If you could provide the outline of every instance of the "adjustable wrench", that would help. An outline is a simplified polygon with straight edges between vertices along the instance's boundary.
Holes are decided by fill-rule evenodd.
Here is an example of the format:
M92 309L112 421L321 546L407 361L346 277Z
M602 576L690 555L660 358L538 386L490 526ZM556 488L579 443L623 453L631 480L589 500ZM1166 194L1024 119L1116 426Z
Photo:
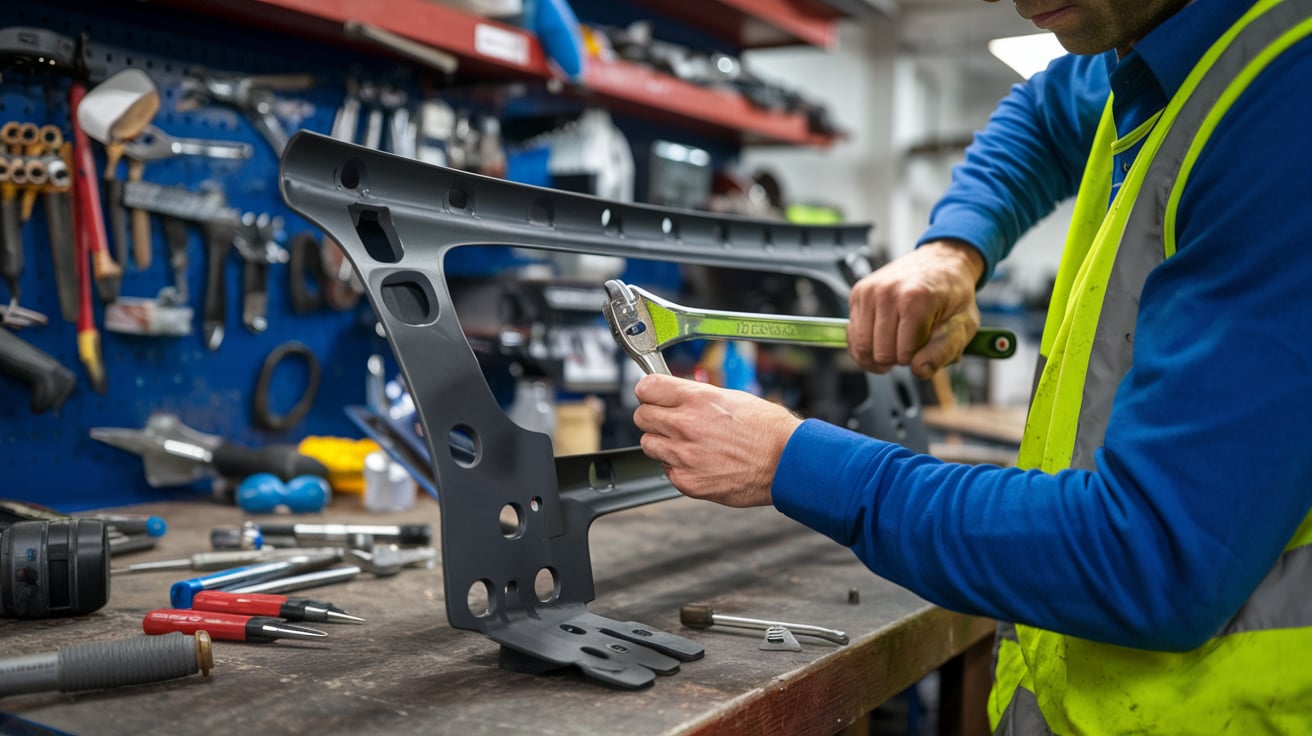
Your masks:
M671 374L660 351L668 346L691 339L730 339L839 348L845 348L848 319L799 316L788 316L695 309L676 304L618 280L610 280L605 283L608 299L602 310L613 335L622 348L647 373ZM1015 334L1003 329L981 328L966 347L964 353L993 358L1009 358L1015 351Z

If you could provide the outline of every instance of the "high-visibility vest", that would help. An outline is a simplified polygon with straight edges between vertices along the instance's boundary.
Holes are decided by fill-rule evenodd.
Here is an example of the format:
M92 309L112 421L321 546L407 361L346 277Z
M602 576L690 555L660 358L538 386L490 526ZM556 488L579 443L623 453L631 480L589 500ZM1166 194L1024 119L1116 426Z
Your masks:
M1164 109L1141 127L1118 140L1108 100L1081 184L1042 339L1042 363L1017 464L1054 473L1066 468L1095 469L1094 454L1102 445L1114 393L1130 368L1139 299L1147 275L1175 251L1175 217L1185 182L1214 129L1252 80L1287 48L1312 33L1312 0L1260 0L1208 50ZM1312 517L1306 517L1281 557L1226 628L1202 646L1184 653L1148 651L1095 642L1021 625L1000 627L994 688L989 705L991 723L999 734L1216 734L1312 733L1312 668L1305 659L1312 651ZM1110 206L1113 154L1143 140L1143 146Z

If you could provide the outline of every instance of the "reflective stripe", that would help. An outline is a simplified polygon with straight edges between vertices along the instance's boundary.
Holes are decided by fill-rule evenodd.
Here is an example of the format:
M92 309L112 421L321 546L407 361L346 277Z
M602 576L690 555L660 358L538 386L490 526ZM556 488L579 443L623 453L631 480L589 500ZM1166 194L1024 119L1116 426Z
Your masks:
M1122 234L1103 300L1087 370L1070 468L1095 469L1094 454L1103 444L1114 394L1131 367L1140 293L1148 274L1166 258L1165 215L1173 189L1183 188L1182 182L1177 185L1183 163L1201 131L1204 142L1211 130L1202 131L1203 123L1232 82L1264 48L1307 15L1308 10L1292 0L1276 6L1251 22L1222 52L1180 108L1156 151L1149 151L1150 141L1139 155L1121 191L1135 189L1127 184L1136 170L1148 165Z
M1020 687L1015 692L994 732L995 736L1052 736L1054 732L1050 728L1039 707L1036 696L1028 689Z
M1140 295L1148 273L1174 253L1175 213L1193 166L1215 129L1250 82L1289 46L1312 36L1312 0L1260 0L1205 53L1161 115L1109 208L1110 171L1105 182L1094 176L1110 165L1108 135L1115 127L1105 115L1083 179L1040 350L1046 359L1030 410L1019 465L1052 473L1068 467L1094 469L1094 452L1103 445L1112 399L1131 367ZM1308 514L1284 554L1219 636L1189 652L1156 652L1113 646L1024 626L1016 626L1017 640L999 637L996 688L990 700L990 718L1002 734L1097 733L1308 733L1312 718L1312 674L1291 652L1312 651L1312 516Z
M1225 635L1248 631L1302 627L1312 627L1312 569L1312 546L1304 546L1285 552L1246 601L1244 605L1221 633Z

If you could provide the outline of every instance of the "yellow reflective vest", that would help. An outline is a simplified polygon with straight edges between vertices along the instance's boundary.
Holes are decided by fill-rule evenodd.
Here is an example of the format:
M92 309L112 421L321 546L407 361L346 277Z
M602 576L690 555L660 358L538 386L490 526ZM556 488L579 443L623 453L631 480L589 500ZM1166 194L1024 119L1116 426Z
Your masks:
M1138 129L1118 140L1109 100L1098 129L1079 192L1041 343L1042 362L1017 465L1053 473L1069 468L1094 469L1094 453L1102 444L1113 395L1130 367L1138 301L1147 274L1175 252L1175 212L1191 170L1212 132L1249 83L1283 51L1312 32L1312 0L1261 0L1208 50L1163 111ZM1229 625L1217 636L1190 652L1153 652L1100 643L1020 625L1000 627L994 689L989 704L991 724L999 734L1217 734L1312 733L1312 620L1294 620L1286 601L1312 595L1312 518L1309 514L1273 568ZM1113 154L1140 141L1144 143L1110 207ZM1312 94L1310 87L1290 94Z

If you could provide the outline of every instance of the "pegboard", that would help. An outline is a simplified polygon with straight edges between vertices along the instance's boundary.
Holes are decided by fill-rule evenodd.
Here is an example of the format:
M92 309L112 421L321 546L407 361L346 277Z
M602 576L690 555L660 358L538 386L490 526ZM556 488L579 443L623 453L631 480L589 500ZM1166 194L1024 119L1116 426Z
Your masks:
M104 304L93 295L109 392L93 393L77 353L75 324L63 321L59 310L44 209L40 201L23 230L26 267L21 279L22 305L47 314L50 323L21 330L17 335L56 358L78 377L77 387L60 409L33 416L25 383L0 374L0 496L34 501L67 510L205 495L209 488L155 489L146 484L140 458L89 439L88 429L100 426L141 428L153 411L175 412L188 426L247 445L297 441L308 434L359 436L342 407L365 402L366 361L373 353L391 357L386 341L376 334L374 317L364 299L350 312L323 310L303 315L292 312L287 265L269 266L268 330L258 335L244 328L240 316L243 261L234 251L226 263L226 337L216 352L204 347L201 326L207 255L200 230L190 228L188 285L194 314L192 335L180 337L148 337L107 332L103 327ZM167 185L222 187L232 208L282 217L287 236L312 228L283 205L277 183L278 159L271 147L236 109L213 103L190 112L175 111L182 79L192 67L237 74L314 74L314 88L280 95L278 113L289 132L299 128L328 132L353 66L372 64L378 70L395 70L405 65L152 3L42 4L19 2L0 6L0 27L23 26L43 28L71 37L86 33L94 76L87 87L128 66L148 72L162 95L154 125L175 136L248 142L255 150L250 160L232 161L182 156L146 164L144 180ZM307 344L322 366L322 384L306 420L282 434L259 430L253 424L251 399L263 359L277 346L293 339ZM66 78L9 72L0 81L0 123L10 120L58 125L71 141ZM153 297L173 280L161 222L152 217L152 264L144 271L125 263L121 295ZM290 360L275 371L271 394L273 410L283 412L299 399L308 376L302 361ZM104 148L93 142L98 169L104 170Z

